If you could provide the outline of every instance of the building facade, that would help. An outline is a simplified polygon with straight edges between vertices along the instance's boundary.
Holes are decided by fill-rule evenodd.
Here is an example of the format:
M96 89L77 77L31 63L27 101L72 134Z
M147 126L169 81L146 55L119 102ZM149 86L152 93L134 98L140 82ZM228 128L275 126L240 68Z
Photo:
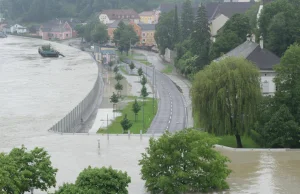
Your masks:
M116 20L120 20L125 19L132 21L139 24L140 18L137 12L132 9L112 9L110 10L104 10L100 13L99 18L100 22L104 24L110 24L116 21Z
M73 38L77 36L77 33L74 28L75 28L75 23L73 26L71 22L59 20L53 20L55 21L51 21L40 26L38 35L39 34L44 40L51 40L56 39L63 40Z
M27 28L18 24L16 24L10 27L10 33L14 33L21 34L27 33Z
M152 11L145 11L139 14L140 18L140 22L142 23L149 24L157 24L158 22L159 17L160 15L160 11L158 10L154 10Z
M154 37L155 33L155 24L141 24L140 22L139 27L140 25L141 29L140 44L144 46L156 46L156 42Z
M117 59L117 57L116 52L114 48L110 48L102 47L99 45L94 45L94 54L96 61L97 61L102 64L107 65L109 64L107 63L113 62L115 63Z
M261 78L261 90L263 95L274 95L276 88L275 84L273 80L275 78L276 74L273 68L274 66L275 65L280 63L280 58L274 54L263 47L263 40L261 36L260 40L260 44L255 43L251 37L247 37L247 40L243 43L237 47L225 54L221 57L217 59L215 59L215 61L219 61L227 57L233 56L234 57L242 57L250 61L256 65L260 70Z

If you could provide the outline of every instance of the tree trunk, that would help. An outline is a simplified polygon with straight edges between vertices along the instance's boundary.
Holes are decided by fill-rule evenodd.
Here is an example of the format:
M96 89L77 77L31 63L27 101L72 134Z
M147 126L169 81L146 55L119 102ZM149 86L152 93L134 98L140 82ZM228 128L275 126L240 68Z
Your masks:
M137 120L137 114L135 114L135 123Z
M240 135L238 134L235 135L237 144L237 148L243 148L243 147Z

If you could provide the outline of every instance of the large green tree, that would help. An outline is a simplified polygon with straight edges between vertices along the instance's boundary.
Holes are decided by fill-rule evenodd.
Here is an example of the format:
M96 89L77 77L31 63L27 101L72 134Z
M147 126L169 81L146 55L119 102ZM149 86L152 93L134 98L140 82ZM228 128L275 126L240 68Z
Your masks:
M188 38L193 31L194 19L194 14L191 2L190 0L185 0L182 7L181 21L182 37L184 39Z
M46 192L49 188L56 186L56 177L57 169L53 168L48 153L44 149L40 148L36 148L28 152L26 148L23 146L20 148L15 148L8 154L0 153L0 192L9 194L30 192L29 191L33 188L39 189Z
M264 5L261 15L259 19L259 26L260 32L264 39L264 43L265 47L281 57L288 47L295 42L300 40L300 36L299 32L300 22L299 3L298 1L282 0L278 0Z
M179 24L178 11L177 5L175 5L174 17L173 30L173 35L174 33L173 40L173 41L176 45L176 43L180 42L181 36L180 38L181 34L180 28Z
M116 44L118 48L118 49L122 54L122 52L126 52L128 56L128 51L130 50L131 46L131 45L135 45L139 40L139 38L133 28L132 25L127 25L122 21L121 21L118 26L118 27L114 32L114 36L113 40Z
M158 193L171 194L207 192L213 190L221 190L229 188L226 179L231 172L227 166L228 158L223 156L212 147L219 141L216 138L206 133L190 129L173 133L166 132L158 139L151 138L146 153L142 153L142 158L139 162L141 169L142 179L146 181L144 186L152 193Z
M60 189L54 193L57 194L90 194L109 193L128 194L127 186L131 182L131 178L127 174L126 172L119 171L115 170L110 167L108 168L104 167L100 168L93 168L89 167L83 170L79 175L76 180L75 184L65 184L59 188Z
M157 25L156 26L155 36L155 40L157 44L161 54L165 55L165 49L168 48L172 50L174 48L175 44L173 40L174 40L174 31L173 29L175 13L174 10L172 12L166 13L161 14Z
M198 72L195 77L191 91L192 95L193 111L196 116L195 118L204 129L204 130L217 135L235 135L237 143L237 147L242 148L241 136L247 133L250 128L255 121L256 109L261 97L260 84L260 76L259 71L255 65L248 61L242 58L229 57L217 62L213 62L202 71Z
M107 42L108 40L107 26L99 22L100 23L97 23L93 30L91 32L91 38L93 42L103 44Z
M191 50L193 54L198 56L196 65L194 68L195 73L199 70L203 69L204 66L209 64L210 60L209 53L210 53L211 41L210 36L211 38L210 29L207 17L206 10L204 5L201 5L198 10L197 15L194 26L194 30L192 34L191 35L191 41L192 45L191 46Z
M212 59L214 59L220 57L222 53L224 54L228 52L245 41L247 37L247 34L251 34L251 28L250 24L249 19L247 16L240 14L236 14L231 17L219 31L215 41L213 44L211 54Z

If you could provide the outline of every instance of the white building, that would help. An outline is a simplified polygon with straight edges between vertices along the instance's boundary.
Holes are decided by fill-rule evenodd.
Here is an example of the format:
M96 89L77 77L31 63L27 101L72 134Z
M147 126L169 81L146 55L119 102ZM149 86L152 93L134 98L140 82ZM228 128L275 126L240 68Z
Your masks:
M260 70L261 76L261 88L263 95L274 95L276 88L275 84L273 80L276 74L274 70L273 69L274 65L279 64L280 62L280 58L271 52L263 48L263 40L261 36L260 44L258 44L253 41L253 36L252 38L248 37L246 41L237 47L225 54L221 57L215 60L215 61L219 61L228 56L241 57L245 58L253 63L257 65L257 66Z
M10 32L13 33L22 34L23 33L27 33L27 28L18 24L16 24L10 27Z

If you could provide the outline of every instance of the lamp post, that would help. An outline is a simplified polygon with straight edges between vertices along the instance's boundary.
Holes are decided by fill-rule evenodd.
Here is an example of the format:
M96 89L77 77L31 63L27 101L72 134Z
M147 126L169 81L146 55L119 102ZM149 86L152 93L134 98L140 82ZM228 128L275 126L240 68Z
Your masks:
M153 83L152 81L153 89L153 116L155 111L154 103L154 99L155 89L154 90L155 86L155 66L153 66Z

